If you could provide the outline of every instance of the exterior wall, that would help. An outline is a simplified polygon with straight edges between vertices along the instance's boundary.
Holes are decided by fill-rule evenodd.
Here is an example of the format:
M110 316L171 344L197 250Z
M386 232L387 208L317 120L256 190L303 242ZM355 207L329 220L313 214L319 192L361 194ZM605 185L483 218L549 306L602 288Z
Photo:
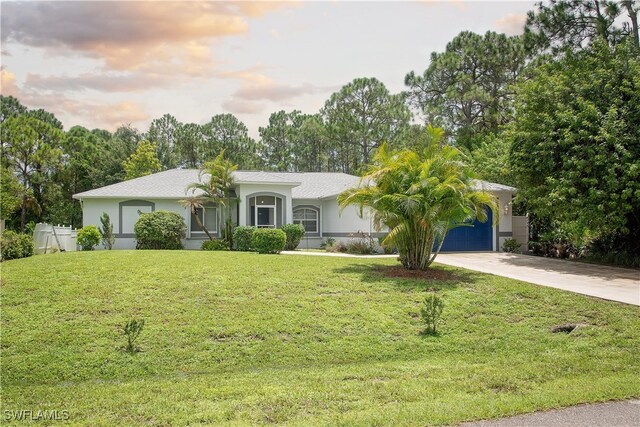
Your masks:
M494 193L498 198L498 221L494 226L494 251L501 251L502 245L506 239L512 238L513 234L513 227L512 225L513 219L511 201L512 203L512 193L504 191Z
M83 225L95 225L100 227L100 217L104 211L109 215L111 221L114 226L114 231L116 238L114 249L135 249L136 243L135 237L129 233L120 234L120 203L129 201L131 199L85 199L82 201L83 211ZM183 242L186 249L200 249L203 240L207 239L206 235L198 236L190 236L190 214L187 209L181 206L176 199L149 199L142 201L154 203L153 210L164 210L174 212L181 215L187 225L187 237ZM96 248L102 249L101 245Z
M375 230L369 213L365 210L362 219L359 215L359 209L355 206L346 207L341 213L337 202L337 198L329 198L322 200L311 200L295 199L292 206L314 206L320 208L320 236L316 237L311 237L305 236L298 247L302 249L313 248L319 248L321 243L330 237L336 240L340 240L346 242L355 234L361 232L371 234L375 237L386 233L380 233Z
M526 216L513 216L513 237L516 241L522 245L520 249L523 253L528 251L529 229L529 218Z
M361 232L370 234L377 237L387 232L377 232L374 228L369 212L365 210L362 219L359 215L359 209L355 206L350 206L340 212L336 197L319 200L291 199L291 186L243 184L237 186L236 192L241 202L236 212L231 215L238 220L238 225L246 225L248 221L247 214L248 197L254 194L264 193L279 194L284 200L284 223L292 223L294 206L304 205L317 206L320 210L320 236L303 238L299 248L318 248L323 241L330 237L337 240L348 241L351 235ZM135 237L131 234L120 234L120 203L130 199L83 199L83 225L93 225L100 226L100 217L104 211L110 216L116 235L115 249L135 249ZM493 251L500 251L504 241L514 235L513 220L511 209L512 194L508 192L498 192L499 208L497 214L499 220L493 227ZM189 232L190 224L190 213L174 199L150 199L143 201L153 203L153 210L166 210L178 213L183 217L187 226L187 237L183 243L186 249L199 249L203 240L207 239L206 235L192 237ZM508 210L505 214L505 205Z
M258 194L262 193L269 194L276 194L280 196L284 199L284 215L283 224L292 223L292 209L291 186L279 186L263 184L241 184L236 186L236 193L240 201L238 221L239 225L249 225L250 220L247 216L248 197L254 194Z
M298 206L313 207L319 209L319 232L317 236L310 236L307 232L298 247L300 249L315 249L320 247L320 245L324 239L323 234L324 230L323 205L322 201L315 199L294 199L292 202L292 210Z

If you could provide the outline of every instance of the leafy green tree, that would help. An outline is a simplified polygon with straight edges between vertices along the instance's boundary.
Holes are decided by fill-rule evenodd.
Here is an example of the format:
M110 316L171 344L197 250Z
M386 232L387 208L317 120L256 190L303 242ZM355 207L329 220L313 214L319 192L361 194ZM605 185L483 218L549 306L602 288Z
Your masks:
M138 146L137 150L123 164L126 173L125 178L127 180L152 174L160 171L162 167L156 153L156 148L154 144L148 141L141 141Z
M537 69L532 79L522 84L518 92L515 119L509 132L512 136L511 161L519 189L519 197L525 200L531 212L540 218L560 222L563 226L593 237L615 235L619 246L624 246L640 254L640 107L640 60L628 42L611 47L604 41L595 41L590 49L575 53L569 52L562 60L545 64Z
M22 185L21 202L20 226L23 231L26 224L27 209L29 205L35 206L38 214L42 198L40 192L42 184L47 181L51 171L60 161L62 153L59 147L63 135L62 131L34 117L26 114L10 118L2 124L2 139L4 143L3 157L6 164L18 177Z
M622 0L621 3L624 7L629 17L630 21L629 25L627 27L631 37L631 40L637 52L640 48L640 28L638 22L638 17L640 10L640 0Z
M376 227L380 230L383 225L390 229L382 244L397 247L402 265L408 269L427 269L437 256L448 231L474 220L487 221L489 209L496 210L496 200L491 194L474 190L471 172L464 164L462 151L450 145L441 146L435 138L421 153L410 150L393 151L385 144L378 149L373 159L373 165L369 168L360 185L339 195L338 200L341 208L352 205L371 209Z
M191 168L197 168L201 166L203 162L202 148L203 142L202 128L200 125L193 123L182 124L178 129L177 150L179 157L179 165Z
M637 47L638 43L638 28L637 17L639 6L638 0L624 1L620 2L607 0L552 0L548 2L540 2L536 4L538 10L528 12L524 38L527 50L532 55L538 55L542 53L549 53L555 56L567 52L576 51L586 48L596 39L603 39L612 47L630 36ZM624 9L629 16L629 21L622 22Z
M449 43L443 53L432 52L429 66L420 76L411 71L405 78L405 84L409 88L406 94L409 104L425 115L426 121L444 127L448 134L454 137L456 145L472 150L485 134L495 132L511 118L515 84L525 65L524 49L520 37L511 37L493 32L488 32L483 36L464 30Z
M434 127L430 125L425 126L417 124L412 124L404 130L397 140L397 148L401 148L413 150L419 152L423 151L427 147L434 141L443 142L445 139L445 133L443 129L438 127Z
M328 135L327 130L322 118L319 114L311 115L298 115L298 125L295 132L294 143L292 147L293 167L296 171L318 172L325 171L334 170L335 165L330 161L334 159L334 155Z
M244 123L239 120L232 114L219 114L212 117L210 121L202 126L203 142L203 148L202 153L204 161L213 159L223 150L229 161L239 165L243 169L252 169L258 167L259 159L257 153L257 146L255 142L248 134L248 130Z
M489 134L484 137L476 148L472 151L468 153L468 162L470 167L475 171L479 178L489 181L512 186L516 184L509 158L511 146L511 142L508 136L503 134L497 135L493 134Z
M106 185L102 180L102 172L100 168L103 158L108 156L107 147L104 140L97 134L81 126L73 126L64 136L61 143L63 154L62 163L48 184L48 193L45 205L45 219L49 222L70 224L75 227L80 227L82 223L82 208L79 201L72 199L71 195Z
M8 96L0 95L0 125L6 120L10 118L18 116L27 113L27 108L20 103L18 99L12 96Z
M384 84L375 78L358 78L344 86L327 100L321 112L326 121L330 139L336 142L340 165L343 172L353 173L359 170L369 163L373 151L385 141L393 142L408 124L411 118L411 114L404 102L402 95L391 95Z
M123 164L136 150L138 144L142 138L140 132L136 129L128 125L122 125L113 134L109 134L106 130L95 129L90 132L101 141L100 143L103 147L97 172L96 182L101 186L113 184L125 180L126 173Z
M160 118L152 121L146 138L157 146L157 155L161 163L163 169L171 169L177 167L179 162L179 155L177 151L179 131L181 124L176 118L169 114L165 114Z
M43 109L38 109L36 110L29 110L26 115L33 117L43 122L48 124L52 127L63 131L63 126L61 122L55 117L55 115Z
M21 207L23 189L19 181L16 177L12 170L2 167L0 174L0 217L3 219L11 219L12 215Z
M295 122L301 113L297 110L287 113L283 110L270 114L268 126L259 128L259 132L261 137L260 151L263 164L267 169L279 171L293 171L293 147L296 136Z

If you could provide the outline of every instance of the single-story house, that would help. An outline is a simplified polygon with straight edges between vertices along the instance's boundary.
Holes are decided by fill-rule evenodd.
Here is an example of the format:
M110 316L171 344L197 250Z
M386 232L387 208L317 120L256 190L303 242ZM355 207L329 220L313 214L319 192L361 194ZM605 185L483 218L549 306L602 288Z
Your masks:
M234 191L239 203L232 210L231 215L236 225L251 225L261 227L277 227L289 223L298 223L304 225L306 232L300 248L318 248L325 239L347 240L358 233L366 233L376 237L383 235L374 229L370 215L365 211L361 217L359 208L351 206L340 212L336 198L343 190L359 185L360 177L342 173L282 173L255 171L234 171L233 175L235 183ZM199 181L199 171L192 169L173 169L76 194L72 197L81 201L83 212L83 225L100 225L100 216L106 211L113 223L117 249L135 249L134 226L140 214L157 210L167 210L181 214L187 225L187 234L184 244L187 249L199 249L206 236L192 213L178 202L192 195L187 189L188 185ZM474 227L462 227L450 231L442 250L498 251L504 239L512 236L512 222L510 205L515 188L481 181L476 181L477 186L496 195L499 199L500 217L498 222L476 223ZM206 206L196 212L200 220L213 235L218 235L220 227L220 212L217 206Z

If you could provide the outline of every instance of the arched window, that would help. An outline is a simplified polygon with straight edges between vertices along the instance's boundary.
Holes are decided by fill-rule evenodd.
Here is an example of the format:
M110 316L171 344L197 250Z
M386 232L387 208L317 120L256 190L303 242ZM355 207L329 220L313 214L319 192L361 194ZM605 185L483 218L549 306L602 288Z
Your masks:
M304 227L306 234L319 234L320 230L319 215L319 209L315 207L309 206L298 206L293 209L293 224L300 224Z

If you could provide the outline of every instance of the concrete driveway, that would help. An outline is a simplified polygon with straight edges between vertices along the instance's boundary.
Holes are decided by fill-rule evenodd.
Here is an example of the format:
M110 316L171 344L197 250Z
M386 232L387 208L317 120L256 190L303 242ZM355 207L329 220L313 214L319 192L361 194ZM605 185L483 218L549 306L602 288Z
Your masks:
M640 306L640 270L602 266L571 261L508 253L484 252L480 253L440 253L434 262L502 276L537 284L601 298Z

